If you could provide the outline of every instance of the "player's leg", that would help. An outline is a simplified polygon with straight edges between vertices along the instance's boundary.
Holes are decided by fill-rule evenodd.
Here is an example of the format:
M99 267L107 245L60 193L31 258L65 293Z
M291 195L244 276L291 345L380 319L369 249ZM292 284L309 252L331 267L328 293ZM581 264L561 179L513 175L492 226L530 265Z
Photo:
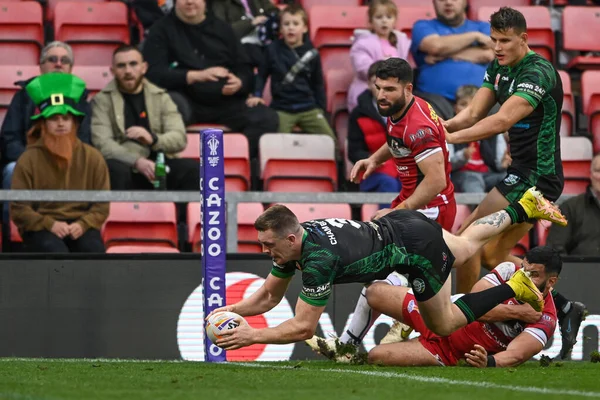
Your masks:
M521 262L521 259L510 254L510 253L514 247L525 234L526 236L533 226L533 224L526 222L513 225L497 236L492 238L491 240L484 245L481 251L481 264L489 270L491 270L501 263L506 261L510 261L517 265ZM462 267L457 269L458 272Z
M368 359L369 364L397 366L439 366L440 364L434 356L423 346L419 340L416 339L404 342L389 344L378 345L369 352Z

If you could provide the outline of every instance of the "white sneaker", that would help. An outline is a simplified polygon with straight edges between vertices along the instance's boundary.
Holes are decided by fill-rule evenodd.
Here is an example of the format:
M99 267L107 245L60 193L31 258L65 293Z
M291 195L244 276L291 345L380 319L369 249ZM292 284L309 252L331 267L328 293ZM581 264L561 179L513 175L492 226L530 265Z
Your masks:
M395 319L389 331L386 335L380 342L380 344L387 344L401 342L408 339L411 332L412 332L413 328L396 320Z
M358 348L356 346L349 344L343 344L339 342L339 338L333 337L326 339L316 336L314 336L310 339L304 341L315 352L322 355L331 360L341 363L349 364L353 361L354 357L358 352Z

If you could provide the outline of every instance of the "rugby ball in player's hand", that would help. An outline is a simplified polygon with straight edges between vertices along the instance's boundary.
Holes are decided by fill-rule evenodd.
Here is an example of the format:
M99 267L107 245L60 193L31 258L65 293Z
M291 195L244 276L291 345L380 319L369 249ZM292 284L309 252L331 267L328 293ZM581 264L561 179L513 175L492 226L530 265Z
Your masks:
M206 334L213 344L219 339L221 338L222 333L228 330L233 329L239 326L241 321L245 320L243 317L235 313L227 311L222 311L214 314L209 317L206 323Z

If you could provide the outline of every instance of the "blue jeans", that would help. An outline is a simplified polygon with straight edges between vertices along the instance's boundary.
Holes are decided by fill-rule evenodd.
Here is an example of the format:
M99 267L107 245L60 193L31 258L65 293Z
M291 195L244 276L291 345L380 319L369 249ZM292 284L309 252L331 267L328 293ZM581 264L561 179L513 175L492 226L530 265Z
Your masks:
M505 177L506 173L504 172L489 172L483 173L471 171L456 171L451 174L451 179L455 187L457 192L468 193L487 193L498 183Z
M365 192L382 192L386 193L388 192L399 193L402 186L400 180L383 173L374 173L360 183L360 191ZM389 204L380 204L380 208L386 208L390 206Z

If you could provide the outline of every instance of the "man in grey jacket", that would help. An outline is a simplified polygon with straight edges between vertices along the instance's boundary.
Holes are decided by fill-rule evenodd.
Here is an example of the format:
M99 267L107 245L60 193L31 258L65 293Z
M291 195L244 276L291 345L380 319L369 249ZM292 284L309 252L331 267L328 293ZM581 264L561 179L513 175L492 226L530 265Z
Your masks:
M100 150L108 164L112 190L130 190L151 189L154 180L156 155L161 151L166 157L165 162L169 169L166 184L168 190L199 190L199 165L195 160L177 158L177 154L185 149L187 142L185 127L175 104L165 90L150 83L144 77L147 67L139 50L132 46L122 46L114 51L111 70L115 78L94 98L92 104L92 143Z

